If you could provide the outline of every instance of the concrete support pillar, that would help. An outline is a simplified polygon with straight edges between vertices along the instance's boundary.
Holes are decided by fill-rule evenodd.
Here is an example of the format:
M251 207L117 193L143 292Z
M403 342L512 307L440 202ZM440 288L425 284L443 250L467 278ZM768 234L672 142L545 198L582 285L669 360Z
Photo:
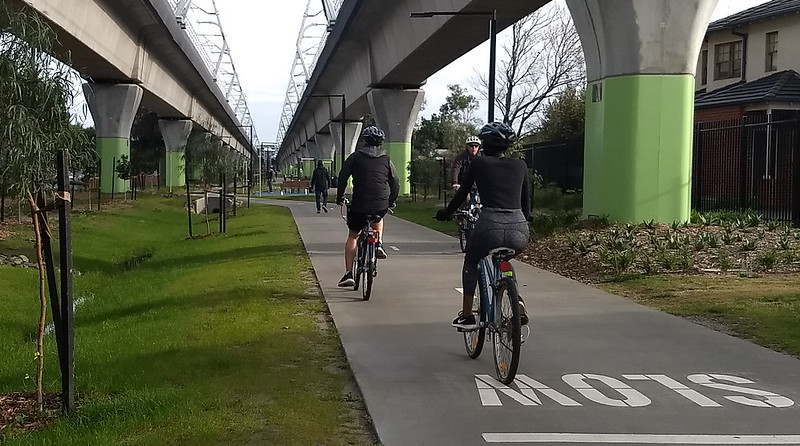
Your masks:
M377 124L386 134L386 140L384 147L398 171L400 178L400 194L405 195L410 194L410 184L408 180L407 169L411 159L411 140L412 130L423 102L424 92L419 89L376 89L370 91L367 96L373 116Z
M193 126L192 120L170 120L160 119L158 123L164 140L166 149L165 160L165 184L168 190L172 193L174 188L185 187L185 170L186 166L185 151L186 145Z
M690 218L691 166L693 127L694 70L705 30L718 0L683 0L678 8L672 0L567 0L586 55L587 75L584 192L584 215L609 215L613 220L635 222L652 219L663 222L684 221Z
M97 151L101 161L100 182L100 189L102 193L125 192L129 190L129 181L117 178L115 171L115 164L123 156L127 156L130 160L130 131L143 94L142 88L136 85L87 83L82 85L84 94L95 124Z
M335 147L333 143L331 134L321 133L317 133L315 137L317 151L314 158L321 159L332 159L335 152Z
M312 174L315 167L315 163L314 159L317 151L317 146L315 141L312 139L306 142L305 150L302 153L302 157L304 158L301 162L301 166L303 170L303 177L310 178Z
M354 152L364 123L358 121L350 122L345 122L344 133L345 131L344 150L342 147L342 128L341 121L337 122L334 121L329 124L329 129L331 133L334 150L335 165L337 172L340 170L344 159Z

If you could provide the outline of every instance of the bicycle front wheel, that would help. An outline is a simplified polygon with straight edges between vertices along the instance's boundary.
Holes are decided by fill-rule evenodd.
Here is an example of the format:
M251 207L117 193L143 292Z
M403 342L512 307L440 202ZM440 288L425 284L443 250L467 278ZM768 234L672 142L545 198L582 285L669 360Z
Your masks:
M475 330L463 332L466 351L469 357L473 359L478 358L482 351L485 339L486 330L485 325ZM473 306L473 312L480 320L480 306L477 302L481 302L477 294L475 295Z
M508 278L502 278L498 286L495 303L496 307L495 324L493 332L493 340L494 360L497 377L499 381L507 385L513 382L516 374L521 352L521 331L519 297L515 282Z

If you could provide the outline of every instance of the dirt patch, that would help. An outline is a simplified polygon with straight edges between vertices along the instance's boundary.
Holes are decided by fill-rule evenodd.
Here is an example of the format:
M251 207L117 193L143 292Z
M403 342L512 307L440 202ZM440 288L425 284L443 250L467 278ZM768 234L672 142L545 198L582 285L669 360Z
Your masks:
M44 412L39 412L36 406L35 393L23 393L19 392L4 395L0 395L0 440L12 433L22 433L40 430L56 420L61 413L61 395L57 394L44 394Z

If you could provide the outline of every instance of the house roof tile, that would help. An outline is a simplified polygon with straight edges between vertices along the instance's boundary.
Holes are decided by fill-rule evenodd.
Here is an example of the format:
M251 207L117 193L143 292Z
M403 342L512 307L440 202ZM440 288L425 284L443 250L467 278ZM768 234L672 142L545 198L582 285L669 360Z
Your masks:
M709 92L698 92L695 96L695 108L705 108L752 103L777 102L800 102L800 74L793 70L786 70L746 83L740 82Z

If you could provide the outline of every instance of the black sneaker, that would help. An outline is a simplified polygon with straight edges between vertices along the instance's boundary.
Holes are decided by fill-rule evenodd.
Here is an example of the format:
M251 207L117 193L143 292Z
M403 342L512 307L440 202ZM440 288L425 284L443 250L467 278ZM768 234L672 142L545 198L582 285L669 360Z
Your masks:
M519 297L520 317L520 324L523 325L527 325L529 322L529 318L526 312L524 301L520 298Z
M351 287L355 285L354 276L353 278L353 274L350 270L350 272L348 272L342 277L338 283L339 288L340 287Z
M463 311L461 311L456 319L454 319L451 325L454 327L459 328L465 330L472 330L478 328L478 325L475 318L474 314L471 313L465 316L463 315Z
M316 213L319 214L320 214L320 210L317 210Z
M328 213L328 211L327 206L322 206L322 211L324 211L324 213Z
M386 259L387 257L387 255L381 244L379 244L376 251L376 257L379 259Z

